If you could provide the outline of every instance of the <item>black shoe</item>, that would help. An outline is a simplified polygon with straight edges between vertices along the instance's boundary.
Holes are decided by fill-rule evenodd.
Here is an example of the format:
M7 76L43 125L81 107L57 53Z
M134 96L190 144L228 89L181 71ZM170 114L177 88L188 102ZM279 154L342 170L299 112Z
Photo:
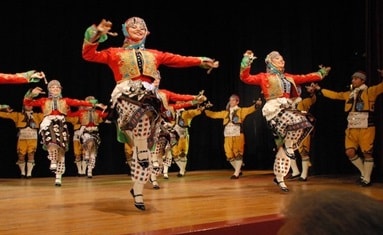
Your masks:
M289 189L287 187L281 186L281 183L285 182L283 181L278 182L276 178L273 179L274 183L276 183L283 192L289 192Z
M368 182L364 180L363 179L360 183L361 186L363 187L367 187L371 186L371 182Z
M229 178L232 179L239 179L239 176L233 175Z
M239 176L242 176L243 175L242 170L239 174Z
M355 182L356 184L361 185L362 185L362 183L364 180L363 176L361 176L357 178Z
M177 177L183 177L184 175L180 173L179 174L178 172Z
M145 210L146 209L144 203L145 202L137 202L135 201L135 197L142 196L143 196L143 194L139 194L135 195L134 192L133 187L130 191L131 194L134 200L134 203L135 207L141 210Z
M307 181L307 178L300 177L299 176L298 181Z
M295 179L300 177L300 173L296 175L290 175L287 177L286 178L286 179L291 180Z

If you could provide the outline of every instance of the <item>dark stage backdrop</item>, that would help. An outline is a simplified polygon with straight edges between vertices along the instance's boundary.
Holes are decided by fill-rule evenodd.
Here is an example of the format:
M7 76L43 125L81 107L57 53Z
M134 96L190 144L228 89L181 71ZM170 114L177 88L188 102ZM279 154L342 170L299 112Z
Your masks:
M336 5L328 4L324 1L231 1L227 3L210 1L127 1L123 3L93 0L95 1L51 1L47 4L36 1L3 1L1 18L3 31L0 38L0 72L12 73L35 69L45 71L48 80L59 79L63 86L63 96L82 99L91 94L107 105L115 83L110 69L105 65L86 62L81 58L81 48L85 29L92 24L97 24L104 18L113 22L113 31L120 33L117 37L111 37L99 47L121 46L123 39L120 26L128 17L137 16L145 19L150 32L146 42L146 47L185 55L206 56L220 60L220 67L208 75L205 70L199 68L179 69L160 67L162 78L161 87L180 93L196 94L201 90L205 90L205 94L214 105L213 110L224 110L229 96L234 93L239 94L241 98L240 106L247 106L260 96L259 88L243 84L239 79L239 66L243 53L248 49L253 50L258 59L253 62L253 73L265 71L264 57L272 50L278 50L285 57L287 73L304 74L317 70L320 64L333 67L330 75L320 84L324 87L340 91L348 89L351 74L358 69L368 70L370 79L368 83L375 84L381 80L375 70L383 65L376 57L372 66L371 56L365 52L376 52L381 41L376 40L382 20L378 13L382 11L378 1L348 0L337 1ZM318 100L312 111L317 118L317 126L313 141L311 174L357 173L344 154L344 130L346 121L342 102L323 99ZM223 122L200 115L193 119L190 131L191 137L187 171L232 168L225 159L223 148ZM246 145L244 169L272 169L274 157L272 136L259 110L247 118L245 124ZM128 172L123 153L123 144L117 142L115 127L111 124L101 124L100 129L102 140L94 174L119 174ZM18 177L16 146L17 132L11 120L0 119L0 177ZM24 85L0 85L0 102L11 105L16 111L21 111L22 99L25 92L37 84ZM51 176L47 154L39 147L33 176ZM67 168L66 175L76 175L72 146L66 155ZM377 134L380 142L377 148L377 172L381 171L381 134ZM365 49L371 42L371 36L376 41L372 48ZM375 21L374 31L365 25ZM46 88L42 82L36 85Z

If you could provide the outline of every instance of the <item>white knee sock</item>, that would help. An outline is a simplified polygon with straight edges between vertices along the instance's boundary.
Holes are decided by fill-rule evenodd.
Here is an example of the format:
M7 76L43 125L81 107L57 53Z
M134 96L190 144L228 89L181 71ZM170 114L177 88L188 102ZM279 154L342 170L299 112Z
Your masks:
M82 173L82 165L80 160L76 161L75 162L77 169L78 175L81 175Z
M88 164L87 161L83 160L81 162L81 174L84 175L85 175L85 174L87 167Z
M363 178L365 181L369 183L371 180L371 176L374 164L374 160L372 158L371 160L369 159L370 160L365 160L364 163L364 174Z
M234 173L232 174L235 174L236 164L235 165L235 160L231 160L230 163L232 166L234 170Z
M168 169L170 168L166 165L164 165L163 168L163 174L166 175L168 174Z
M300 174L299 168L298 168L297 164L296 159L291 159L290 162L291 165L290 166L292 170L292 176L296 176Z
M25 176L26 175L25 171L25 167L26 163L24 162L17 162L16 164L18 165L21 173L21 176Z
M184 159L181 160L181 159L177 161L176 162L176 163L179 168L179 173L182 175L184 175L186 171L186 165L187 161Z
M153 186L154 187L160 186L159 185L157 179L157 177L155 173L152 173L150 177L150 180Z
M27 177L31 177L33 168L34 166L34 162L29 162L28 160L27 165Z
M235 176L239 176L239 174L240 174L243 161L244 160L235 160L234 163L234 167L235 171L234 174Z
M355 155L354 158L350 159L350 160L352 163L353 164L358 168L360 172L362 177L364 178L365 173L364 172L364 164L361 158L357 155Z
M306 179L308 175L308 170L310 166L310 158L308 157L302 157L302 170L301 177L304 179Z

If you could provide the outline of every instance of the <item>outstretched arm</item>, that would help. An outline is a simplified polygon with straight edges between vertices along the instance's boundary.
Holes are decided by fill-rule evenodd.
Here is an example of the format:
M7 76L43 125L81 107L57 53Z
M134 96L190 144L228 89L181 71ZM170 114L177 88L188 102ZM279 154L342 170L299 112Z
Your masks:
M29 71L20 73L12 74L0 73L0 84L17 84L32 83L39 82L41 78L42 79L45 79L45 75L44 72L38 72L35 70L31 70Z

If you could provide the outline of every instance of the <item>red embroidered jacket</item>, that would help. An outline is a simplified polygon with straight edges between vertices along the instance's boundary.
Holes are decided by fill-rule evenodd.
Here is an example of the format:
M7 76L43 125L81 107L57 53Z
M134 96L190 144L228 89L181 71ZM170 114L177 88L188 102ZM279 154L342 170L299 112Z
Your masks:
M126 80L142 80L151 83L154 79L159 77L158 68L161 65L178 68L187 67L200 66L202 63L202 57L185 56L151 49L127 49L120 47L113 47L99 51L97 51L98 43L91 43L84 41L82 52L82 57L87 61L107 64L112 69L116 83ZM139 52L141 61L139 62L137 58ZM142 62L142 66L138 65ZM139 70L141 66L142 71Z

